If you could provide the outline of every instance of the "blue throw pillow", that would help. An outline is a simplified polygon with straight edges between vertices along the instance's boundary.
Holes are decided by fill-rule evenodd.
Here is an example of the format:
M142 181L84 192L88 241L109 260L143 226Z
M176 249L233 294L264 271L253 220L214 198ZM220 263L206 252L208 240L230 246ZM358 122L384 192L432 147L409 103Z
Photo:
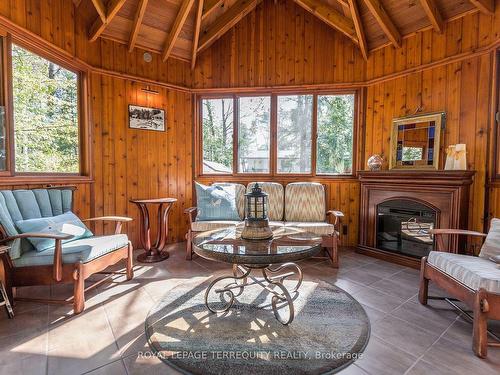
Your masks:
M91 237L94 235L77 216L71 212L68 212L64 214L51 217L38 218L34 219L22 220L16 222L16 226L21 233L28 233L32 232L45 233L70 234L74 236L70 239L62 241L64 243L70 242L79 239ZM39 252L46 250L55 246L55 242L53 239L39 238L27 238L35 248Z
M197 214L196 221L223 220L230 220L239 221L240 219L237 209L236 202L236 193L235 186L220 186L218 185L206 186L195 182L197 199Z

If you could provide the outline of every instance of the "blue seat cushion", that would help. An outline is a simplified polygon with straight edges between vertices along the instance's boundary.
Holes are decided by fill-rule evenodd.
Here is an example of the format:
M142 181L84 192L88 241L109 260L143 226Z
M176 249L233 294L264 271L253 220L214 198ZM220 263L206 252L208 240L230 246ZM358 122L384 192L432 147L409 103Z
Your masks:
M66 243L62 247L62 260L63 264L72 264L81 261L87 263L95 259L128 245L128 238L126 234L118 234L106 236L98 236L81 239ZM40 252L33 250L23 253L20 258L14 259L13 262L15 267L35 266L44 265L52 265L54 258L54 247Z
M20 220L16 222L16 226L21 233L28 233L32 232L45 233L68 234L74 236L70 239L64 240L63 243L71 242L79 239L91 237L94 235L77 216L70 211L61 215L24 220ZM37 251L44 251L54 246L55 240L48 238L30 237L29 240Z
M230 185L226 186L217 185L207 186L195 182L197 201L197 214L196 221L219 220L228 220L239 221L240 219L237 208L236 199L236 193L235 186Z

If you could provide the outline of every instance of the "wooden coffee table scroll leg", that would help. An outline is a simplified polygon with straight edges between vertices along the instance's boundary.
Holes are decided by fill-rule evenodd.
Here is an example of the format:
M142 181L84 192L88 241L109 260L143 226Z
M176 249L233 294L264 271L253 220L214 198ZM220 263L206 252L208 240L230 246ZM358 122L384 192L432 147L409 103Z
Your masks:
M165 246L168 233L168 215L172 205L171 203L167 203L165 208L165 203L160 203L158 209L158 231L155 244L151 247L150 231L149 212L146 204L138 202L137 204L140 209L140 215L142 224L140 234L140 240L145 252L139 255L136 259L140 262L147 263L152 263L162 261L169 257L169 253L163 250Z

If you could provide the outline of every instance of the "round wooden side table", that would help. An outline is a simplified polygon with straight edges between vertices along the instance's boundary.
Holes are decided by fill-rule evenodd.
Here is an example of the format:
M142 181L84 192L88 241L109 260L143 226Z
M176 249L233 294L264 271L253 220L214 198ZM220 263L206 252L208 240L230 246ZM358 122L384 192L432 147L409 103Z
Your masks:
M173 204L178 200L174 198L159 198L157 199L131 199L130 202L135 204L139 207L141 224L140 229L140 239L144 252L137 257L137 261L144 263L152 263L162 261L169 257L168 251L163 251L167 241L168 231L168 216ZM150 225L150 221L148 205L158 204L157 218L158 222L158 229L155 243L151 246Z

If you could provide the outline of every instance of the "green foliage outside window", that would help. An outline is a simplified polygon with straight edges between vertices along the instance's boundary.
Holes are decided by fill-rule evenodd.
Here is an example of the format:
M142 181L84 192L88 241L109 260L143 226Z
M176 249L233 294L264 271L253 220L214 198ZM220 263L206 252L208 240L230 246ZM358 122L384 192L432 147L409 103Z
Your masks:
M14 106L15 169L19 172L72 173L79 173L78 101L78 75L59 66L16 45L12 45L13 98Z
M325 96L318 96L318 116L317 161L317 173L324 174L352 174L353 150L354 95L327 95Z

